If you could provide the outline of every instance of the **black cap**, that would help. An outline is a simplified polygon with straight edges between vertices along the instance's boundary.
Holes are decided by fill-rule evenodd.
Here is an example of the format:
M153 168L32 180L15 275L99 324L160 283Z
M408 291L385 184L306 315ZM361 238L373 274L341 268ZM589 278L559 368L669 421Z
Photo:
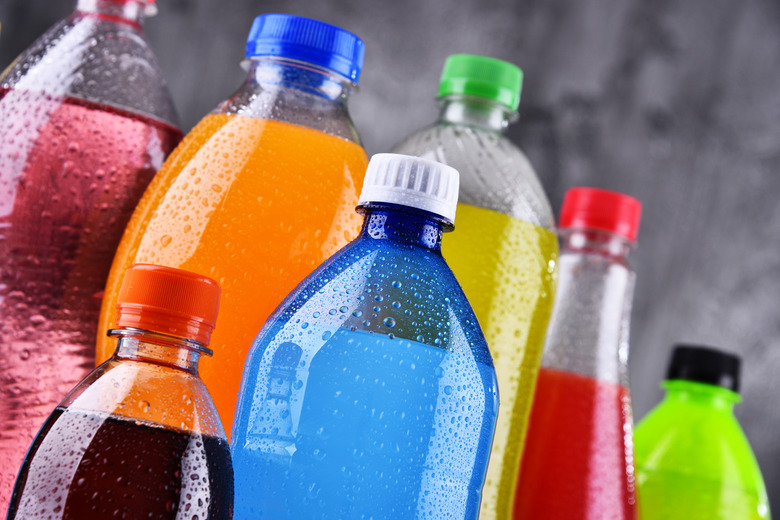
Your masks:
M740 384L740 370L741 360L739 356L710 347L679 344L674 347L667 373L666 380L687 380L724 387L738 393Z

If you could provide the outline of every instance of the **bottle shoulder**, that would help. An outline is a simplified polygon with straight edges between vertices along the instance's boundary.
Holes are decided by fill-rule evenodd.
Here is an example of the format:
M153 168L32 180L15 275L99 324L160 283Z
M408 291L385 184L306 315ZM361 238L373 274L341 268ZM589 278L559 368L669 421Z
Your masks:
M500 132L459 124L436 123L414 133L396 145L392 150L397 153L426 157L455 167L460 173L460 203L490 209L550 230L555 230L555 221L551 207L537 175L525 154L519 148Z
M55 97L80 99L123 109L158 120L174 127L180 126L178 116L157 60L142 31L133 25L108 21L99 18L75 14L53 26L21 54L0 76L0 88L42 92Z
M716 410L697 404L662 403L653 410L636 427L634 437L637 466L642 471L668 471L696 476L752 483L762 483L761 474L749 442L735 416L728 410Z
M472 310L460 286L440 253L417 246L360 236L324 263L304 280L280 305L261 332L269 340L283 329L290 329L305 323L310 326L342 328L412 341L447 350L467 347L479 362L492 366L492 361L483 335Z
M347 95L333 97L325 96L316 89L308 89L276 83L259 83L250 78L230 97L218 105L212 113L236 115L255 118L279 121L319 131L352 142L362 147L361 140L347 107Z
M147 362L112 357L94 370L67 395L60 406L85 412L114 415L177 429L194 431L207 435L225 438L224 430L212 400L202 380L195 374L165 366Z

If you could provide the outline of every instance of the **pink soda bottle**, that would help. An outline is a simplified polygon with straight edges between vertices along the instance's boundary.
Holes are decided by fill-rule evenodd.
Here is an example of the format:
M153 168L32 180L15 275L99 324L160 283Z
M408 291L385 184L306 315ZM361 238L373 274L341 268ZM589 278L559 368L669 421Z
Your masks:
M78 0L75 11L44 34L0 75L0 424L0 517L4 517L17 470L31 441L53 407L93 368L98 316L103 290L115 249L137 201L163 161L181 139L176 113L156 60L141 29L145 17L155 12L154 0Z
M561 246L557 292L536 387L514 503L514 519L580 520L636 520L636 500L633 462L632 419L627 370L629 321L635 276L628 262L628 254L635 243L642 205L636 199L616 192L591 188L574 188L567 192L560 215Z

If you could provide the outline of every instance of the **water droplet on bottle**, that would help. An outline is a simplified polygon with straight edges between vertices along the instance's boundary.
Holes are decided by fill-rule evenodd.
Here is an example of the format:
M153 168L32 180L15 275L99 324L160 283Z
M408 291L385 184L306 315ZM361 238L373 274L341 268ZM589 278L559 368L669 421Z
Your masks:
M396 322L396 320L395 319L391 317L388 317L384 319L383 322L386 326L391 328L395 326Z

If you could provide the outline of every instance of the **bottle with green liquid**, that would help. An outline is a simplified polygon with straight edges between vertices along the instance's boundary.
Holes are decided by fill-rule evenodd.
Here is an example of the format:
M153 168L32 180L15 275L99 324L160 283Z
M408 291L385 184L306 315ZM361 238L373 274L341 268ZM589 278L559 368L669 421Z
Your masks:
M395 147L394 152L428 158L454 167L460 171L460 191L458 208L458 233L443 244L443 254L456 276L471 304L484 333L495 364L501 403L483 494L480 520L509 519L530 407L553 303L558 246L552 210L534 170L523 152L506 137L506 129L517 117L523 74L517 66L495 58L457 53L446 60L440 82L438 96L440 115L436 122L413 133Z
M760 470L748 441L733 412L734 405L739 402L740 357L708 347L680 345L674 348L665 383L666 397L635 429L635 448L641 520L753 520L770 518L768 499Z

